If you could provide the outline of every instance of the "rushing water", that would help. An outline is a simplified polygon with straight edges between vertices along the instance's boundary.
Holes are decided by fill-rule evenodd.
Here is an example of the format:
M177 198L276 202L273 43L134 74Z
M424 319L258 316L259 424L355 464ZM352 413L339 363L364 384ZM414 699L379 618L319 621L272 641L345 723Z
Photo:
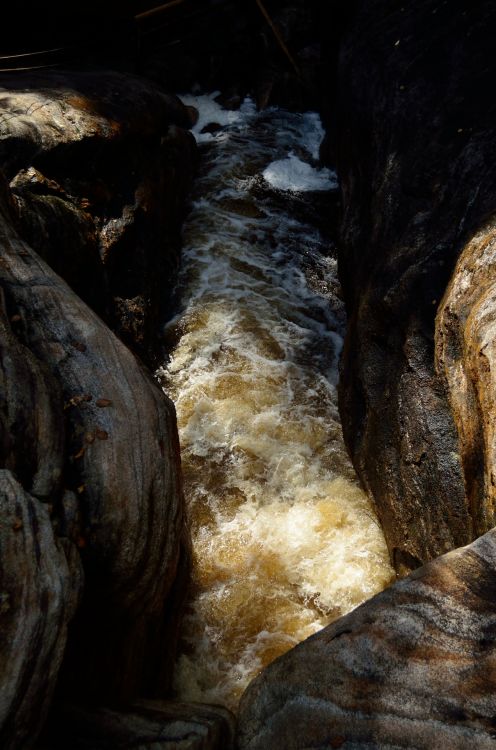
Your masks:
M184 626L182 651L176 667L175 686L181 699L221 703L235 708L241 692L263 666L340 615L347 612L384 587L392 577L384 539L370 503L357 484L342 441L336 398L337 362L342 341L343 313L336 276L336 265L317 226L313 204L321 192L337 187L333 172L314 166L323 132L318 116L271 110L258 114L248 99L238 113L221 110L210 97L188 98L186 102L198 106L201 116L196 131L199 141L205 141L202 172L197 182L194 203L185 227L180 313L169 326L168 335L176 341L169 361L158 373L177 407L186 495L192 528L194 555L193 585ZM199 135L204 124L213 121L224 126L214 134Z

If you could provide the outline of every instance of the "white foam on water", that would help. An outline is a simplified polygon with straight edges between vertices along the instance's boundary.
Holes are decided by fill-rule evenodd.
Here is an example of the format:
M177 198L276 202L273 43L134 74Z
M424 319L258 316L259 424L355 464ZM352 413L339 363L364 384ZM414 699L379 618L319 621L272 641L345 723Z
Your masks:
M383 588L392 578L385 541L370 503L358 485L343 443L337 407L337 361L342 341L343 312L336 276L336 261L326 254L326 243L311 218L313 200L298 192L282 199L263 177L268 168L298 149L299 159L313 170L322 130L318 116L272 110L257 114L250 103L238 113L218 112L210 98L196 98L202 123L214 117L224 122L224 137L212 139L196 187L195 203L185 226L181 313L171 323L178 342L158 376L177 407L185 487L193 541L193 582L175 674L175 687L180 699L222 703L234 709L248 682L270 661Z
M287 158L272 162L263 172L264 179L273 187L280 190L296 192L323 191L336 189L338 185L336 173L327 168L318 169L303 161L291 151Z
M221 92L217 91L210 94L206 94L195 96L191 94L181 95L181 99L185 105L192 106L198 110L199 118L192 131L198 143L202 143L215 140L215 134L201 132L205 126L212 124L220 125L222 127L230 126L248 121L250 117L256 113L255 103L247 96L239 110L226 110L215 100Z

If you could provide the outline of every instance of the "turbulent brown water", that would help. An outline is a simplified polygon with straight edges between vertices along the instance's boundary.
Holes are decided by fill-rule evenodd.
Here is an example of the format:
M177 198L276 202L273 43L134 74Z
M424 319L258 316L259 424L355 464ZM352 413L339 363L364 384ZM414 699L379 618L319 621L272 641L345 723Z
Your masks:
M225 704L233 708L250 680L271 660L382 589L392 578L384 539L369 501L359 487L344 448L337 408L337 361L342 340L343 312L336 275L336 264L319 229L313 205L317 196L336 187L334 174L314 167L322 132L318 116L271 110L257 114L248 100L239 112L221 111L209 96L186 100L200 108L201 118L195 132L212 119L223 126L215 135L199 136L205 143L202 170L185 230L180 313L168 328L177 343L159 375L177 407L186 495L192 528L194 556L193 585L184 626L182 650L176 666L175 685L180 698Z

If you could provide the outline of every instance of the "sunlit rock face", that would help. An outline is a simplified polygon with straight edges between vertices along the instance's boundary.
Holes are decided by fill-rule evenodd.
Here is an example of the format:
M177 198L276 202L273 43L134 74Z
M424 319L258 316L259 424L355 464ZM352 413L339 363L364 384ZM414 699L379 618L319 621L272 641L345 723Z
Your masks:
M489 750L494 746L495 679L494 660L496 604L496 533L492 531L469 546L449 553L426 565L303 643L273 663L252 683L242 699L240 708L238 750L265 750L269 748L341 748L345 750L405 747L426 750L436 747L464 750L468 747Z
M496 394L494 351L496 314L495 297L496 229L492 217L470 240L464 247L439 309L436 321L436 363L437 371L445 384L459 438L459 453L464 469L467 496L475 534L495 525L496 460L495 427L496 420L495 399Z
M496 207L496 170L494 156L496 107L489 93L496 80L493 47L496 13L492 2L469 3L407 2L393 9L379 0L359 4L342 46L339 73L339 114L337 151L344 204L340 267L349 319L342 363L340 405L346 441L362 481L376 502L396 569L404 572L456 546L466 543L492 526L490 433L482 437L482 423L492 409L492 386L471 366L483 330L462 326L484 274L474 267L487 264L488 250L483 248L483 226ZM436 314L462 251L466 268L455 271L469 288L462 303L456 275L439 320L439 368L435 368L434 342ZM486 395L475 396L462 371L480 388L490 388ZM465 251L463 247L482 231L481 239Z

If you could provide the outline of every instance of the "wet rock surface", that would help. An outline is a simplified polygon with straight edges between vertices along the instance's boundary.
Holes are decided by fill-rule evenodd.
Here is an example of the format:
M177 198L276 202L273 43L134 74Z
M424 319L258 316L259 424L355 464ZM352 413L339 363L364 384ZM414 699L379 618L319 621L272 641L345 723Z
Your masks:
M345 437L362 482L375 499L395 566L402 573L458 545L463 545L493 526L491 502L483 487L491 484L492 455L481 409L492 409L492 390L488 378L473 372L476 331L462 330L462 320L472 304L477 304L478 292L466 290L463 303L459 291L461 279L451 281L451 296L440 314L440 362L436 371L434 350L435 316L461 253L465 258L464 283L478 285L481 277L466 266L482 263L482 238L477 252L463 250L496 208L496 175L494 155L496 111L489 93L496 79L492 42L496 21L496 10L491 2L447 4L433 0L390 8L380 0L359 4L350 30L345 37L340 60L338 144L337 148L344 203L344 212L340 266L350 323L343 356L340 404ZM478 381L479 397L455 392L456 366Z
M491 531L469 546L447 554L421 568L273 662L249 687L240 704L238 750L328 748L390 748L405 747L426 750L436 747L464 750L468 747L493 749L496 738L494 715L496 709L494 660L496 608L495 574L496 558L496 533Z
M2 625L0 744L7 749L34 745L53 697L128 702L142 695L164 695L169 687L181 599L188 568L188 540L184 520L175 409L144 366L107 325L151 361L162 299L174 282L175 246L170 240L177 232L185 193L191 178L194 152L187 129L191 118L178 100L135 78L117 74L49 73L1 79L0 96L0 268L0 502L3 506L0 533Z

